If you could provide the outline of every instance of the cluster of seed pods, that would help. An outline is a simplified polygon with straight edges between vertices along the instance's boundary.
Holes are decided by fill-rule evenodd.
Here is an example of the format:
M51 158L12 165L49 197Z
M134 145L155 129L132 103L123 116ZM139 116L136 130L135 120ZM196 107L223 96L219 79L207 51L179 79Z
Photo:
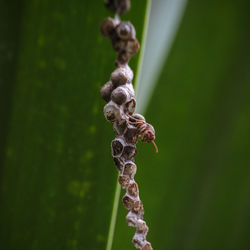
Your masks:
M114 49L117 53L117 57L115 65L117 66L116 70L111 74L110 79L101 89L101 96L107 103L104 108L104 114L107 120L112 123L115 134L115 138L111 144L112 155L116 166L120 174L118 180L121 186L126 192L122 199L124 207L130 211L126 217L128 225L136 228L136 232L132 241L135 247L142 250L152 250L151 244L145 239L148 231L148 227L143 219L144 212L143 205L139 197L139 191L138 186L134 179L137 168L134 159L136 152L136 144L139 136L138 127L132 123L127 119L134 114L136 106L136 102L132 83L133 73L128 64L130 57L137 52L139 48L139 44L135 37L136 36L134 26L129 22L125 22L121 21L118 15L127 11L130 7L130 1L126 0L106 0L105 5L116 13L115 18L108 18L103 21L101 25L101 33L106 37L110 38Z

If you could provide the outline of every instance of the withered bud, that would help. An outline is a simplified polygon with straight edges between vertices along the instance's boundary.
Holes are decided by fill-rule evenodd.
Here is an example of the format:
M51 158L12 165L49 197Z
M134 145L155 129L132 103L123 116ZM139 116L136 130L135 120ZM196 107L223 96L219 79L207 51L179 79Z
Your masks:
M111 9L110 10L119 14L125 13L129 10L131 5L130 4L130 0L104 0L104 2L107 8Z
M143 246L142 250L153 250L153 249L150 243L149 242L145 242L147 243Z
M121 138L117 138L113 140L111 144L112 155L113 157L117 157L117 156L121 155L122 152L124 148L124 142Z
M111 97L112 101L114 101L116 104L120 105L124 103L125 103L128 98L129 95L127 90L126 89L122 87L119 87L115 89L112 93Z
M137 201L136 201L132 210L132 212L136 213L134 214L144 215L144 211L142 202L139 200Z
M117 21L116 20L109 17L109 18L104 19L102 23L101 22L100 30L103 36L105 37L109 37L113 36L114 32L115 32L115 28L117 24Z
M137 233L140 233L146 235L148 231L148 227L145 222L146 221L144 221L140 219L137 221L136 229L137 227Z
M101 97L107 102L109 102L111 97L111 94L114 88L113 85L111 81L108 82L104 85L102 87L100 91Z
M131 24L133 23L127 22L122 21L121 23L120 21L120 24L116 26L116 31L117 35L120 39L125 40L135 39L136 35L135 29L133 25Z
M138 40L134 39L133 40L129 40L127 43L127 45L126 52L131 55L133 55L137 53L140 47Z
M128 196L126 195L125 195L122 200L125 208L129 210L131 210L133 208L134 204L134 200Z
M134 197L137 197L138 195L138 185L134 182L129 185L127 190L128 194Z
M121 111L118 107L113 104L109 102L109 103L104 106L104 113L105 117L108 121L113 122L116 120L120 120L121 118Z
M129 185L130 179L128 177L124 176L119 176L118 181L122 188L124 189Z
M126 175L130 177L131 179L135 177L134 176L136 172L136 165L131 161L125 163L123 175Z

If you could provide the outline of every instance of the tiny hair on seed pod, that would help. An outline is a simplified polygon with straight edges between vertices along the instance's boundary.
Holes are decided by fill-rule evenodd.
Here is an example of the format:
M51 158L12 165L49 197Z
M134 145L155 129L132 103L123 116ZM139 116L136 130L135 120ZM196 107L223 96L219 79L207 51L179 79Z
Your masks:
M111 94L114 88L114 87L111 81L108 82L104 85L102 87L100 91L101 97L107 102L109 102L111 98Z
M102 23L101 22L100 30L103 36L105 37L109 37L113 36L113 35L115 32L115 27L117 26L117 22L116 20L109 17L109 18L104 19Z
M131 22L126 22L122 21L121 23L120 21L120 24L116 26L116 32L118 37L123 40L129 40L133 39L134 40L136 36L136 33L134 27Z

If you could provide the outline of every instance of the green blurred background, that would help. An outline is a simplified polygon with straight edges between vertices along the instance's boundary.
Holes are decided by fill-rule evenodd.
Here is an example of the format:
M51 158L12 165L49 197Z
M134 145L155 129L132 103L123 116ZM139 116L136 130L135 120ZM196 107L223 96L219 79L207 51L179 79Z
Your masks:
M0 175L0 250L39 249L105 249L113 203L117 173L111 157L110 144L113 137L111 125L105 121L102 111L104 103L99 95L99 88L109 79L115 56L109 41L99 34L100 21L112 14L104 8L102 1L44 1L38 0L14 1L0 0ZM150 228L148 238L155 249L174 250L246 250L250 248L250 72L249 0L234 1L218 0L205 1L189 0L173 44L145 113L147 120L155 126L159 153L155 153L152 145L138 143L137 168L136 179L139 183L140 195L145 207L145 218ZM135 229L128 227L125 218L127 211L120 205L115 231L113 250L134 249L131 240ZM138 38L141 42L146 6L145 0L132 1L132 10L122 18L133 21L136 28ZM138 56L131 60L132 69L136 70Z

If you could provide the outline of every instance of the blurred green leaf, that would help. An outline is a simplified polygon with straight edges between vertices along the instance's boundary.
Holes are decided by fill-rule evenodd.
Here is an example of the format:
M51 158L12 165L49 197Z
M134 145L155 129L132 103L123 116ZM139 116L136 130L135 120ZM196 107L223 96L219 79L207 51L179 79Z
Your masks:
M109 41L100 35L99 26L104 18L111 15L105 8L102 1L8 1L1 0L0 17L1 15L0 60L0 98L1 102L0 143L1 184L0 195L0 233L1 249L99 249L104 249L106 244L115 189L117 173L110 154L110 143L113 137L112 128L104 119L102 110L105 103L101 100L99 89L108 79L114 67L115 54ZM145 1L135 1L129 14L124 16L135 24L139 41L141 36L146 6ZM135 69L137 57L132 59L131 66Z
M249 1L244 0L236 1L207 1L189 0L181 25L171 51L160 78L145 116L148 122L152 123L156 130L156 142L159 148L159 154L155 154L152 145L139 144L138 153L136 160L138 168L136 178L140 188L140 195L145 207L145 217L150 229L147 237L152 243L154 249L195 250L236 250L249 248L250 216L250 157L249 152L250 144L249 140L250 130L249 124L250 114L250 75L249 46L250 42L249 23ZM122 205L119 212L117 231L115 236L114 249L126 250L131 248L131 243L126 240L132 237L134 229L128 231L124 218L126 212Z

